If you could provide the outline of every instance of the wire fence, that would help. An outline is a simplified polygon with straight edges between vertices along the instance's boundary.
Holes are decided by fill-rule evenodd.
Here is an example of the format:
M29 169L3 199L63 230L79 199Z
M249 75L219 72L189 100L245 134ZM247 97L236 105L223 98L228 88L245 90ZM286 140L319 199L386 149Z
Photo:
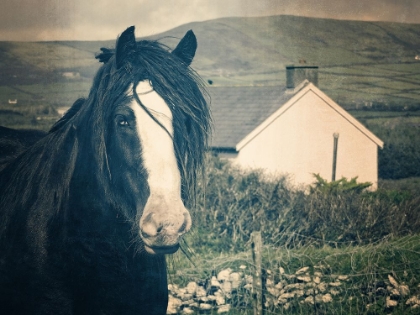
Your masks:
M322 248L304 247L297 249L290 249L264 245L259 249L251 240L248 251L234 254L207 255L195 255L190 259L194 264L188 262L181 256L174 257L169 263L169 299L168 314L321 314L420 314L420 235L394 239L385 239L380 242L363 246L342 246L338 248L326 245ZM261 256L261 265L256 260L256 256ZM261 280L260 284L256 280L259 276Z

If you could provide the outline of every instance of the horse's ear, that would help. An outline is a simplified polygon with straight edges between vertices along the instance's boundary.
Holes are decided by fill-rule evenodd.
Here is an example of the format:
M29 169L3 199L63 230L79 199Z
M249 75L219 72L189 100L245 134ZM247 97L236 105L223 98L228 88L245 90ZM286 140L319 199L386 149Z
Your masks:
M197 47L197 41L195 36L192 30L189 30L181 40L177 46L172 52L175 55L181 59L185 64L190 65L195 55L195 54Z
M136 44L134 33L135 28L136 27L132 26L128 28L120 35L120 36L117 41L116 48L116 60L117 68L120 68L125 62L129 57L131 53L135 50Z

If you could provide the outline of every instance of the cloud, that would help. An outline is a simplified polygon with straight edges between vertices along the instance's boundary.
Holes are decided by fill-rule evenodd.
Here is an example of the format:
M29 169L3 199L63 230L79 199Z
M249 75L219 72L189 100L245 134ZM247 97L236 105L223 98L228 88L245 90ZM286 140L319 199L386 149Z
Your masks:
M50 40L61 39L90 40L113 39L129 25L136 25L136 35L143 36L159 33L189 22L207 20L230 16L255 16L285 14L344 19L367 20L379 20L414 23L420 23L420 0L352 0L319 0L315 1L307 0L187 0L102 0L98 1L76 0L7 0L0 2L0 40Z
M50 26L68 27L72 25L71 21L72 13L75 13L75 8L72 6L71 1L37 0L17 0L15 1L1 1L0 9L0 25L1 29L24 29L35 25L38 27L52 27Z

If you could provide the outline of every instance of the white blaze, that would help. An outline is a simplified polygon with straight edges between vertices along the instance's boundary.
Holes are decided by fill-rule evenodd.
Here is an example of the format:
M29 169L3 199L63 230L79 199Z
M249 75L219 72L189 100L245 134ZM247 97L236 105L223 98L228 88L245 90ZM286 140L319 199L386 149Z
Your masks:
M148 174L148 182L151 196L155 195L160 196L167 196L176 200L180 198L180 192L181 188L180 175L174 150L173 139L170 137L173 136L172 113L165 101L154 91L149 81L142 81L136 86L136 91L142 103L160 124L166 128L167 132L134 100L130 106L135 113L136 119L137 130L142 146L142 155L144 166Z
M165 102L153 89L149 81L142 81L137 86L135 91L144 107L150 112L154 119L134 99L130 106L136 115L136 129L141 143L143 164L148 175L147 179L150 191L149 197L145 205L139 222L140 234L145 246L146 251L152 254L161 253L161 254L172 253L177 250L180 237L191 228L191 218L181 199L181 179L173 144L173 134L172 111Z

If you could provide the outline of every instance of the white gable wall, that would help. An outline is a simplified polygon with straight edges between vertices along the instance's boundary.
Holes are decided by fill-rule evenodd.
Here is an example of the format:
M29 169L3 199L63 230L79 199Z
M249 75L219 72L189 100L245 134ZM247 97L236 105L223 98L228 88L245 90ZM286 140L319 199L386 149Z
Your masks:
M333 133L339 133L337 160L336 179L343 177L350 179L357 176L359 182L372 182L375 190L377 183L377 144L362 131L355 126L354 121L350 122L343 114L344 109L338 112L336 106L332 106L312 90L310 88L297 99L292 100L292 103L268 124L262 129L254 133L240 149L234 163L246 168L258 168L273 174L280 174L285 173L289 174L296 184L310 184L314 182L313 173L318 173L324 178L330 181L332 177L333 149Z

